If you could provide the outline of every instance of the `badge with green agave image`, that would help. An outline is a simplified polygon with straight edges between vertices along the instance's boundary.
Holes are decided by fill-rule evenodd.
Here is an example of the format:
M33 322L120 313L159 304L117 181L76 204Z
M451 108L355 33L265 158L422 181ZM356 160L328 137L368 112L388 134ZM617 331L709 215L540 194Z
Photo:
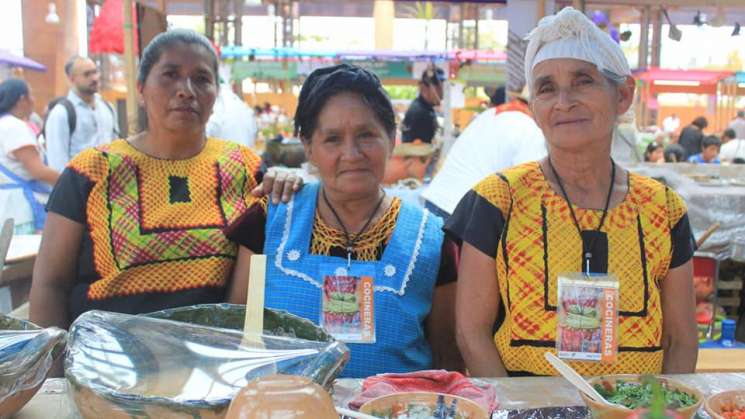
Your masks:
M580 273L560 274L558 278L556 348L559 358L609 363L614 362L617 353L618 297L619 283L612 275L588 276Z
M322 300L321 304L320 325L337 339L345 342L364 343L374 343L375 339L374 306L374 292L373 279L371 275L358 275L359 272L351 273L345 270L341 271L338 268L334 270L326 270L331 273L323 274Z

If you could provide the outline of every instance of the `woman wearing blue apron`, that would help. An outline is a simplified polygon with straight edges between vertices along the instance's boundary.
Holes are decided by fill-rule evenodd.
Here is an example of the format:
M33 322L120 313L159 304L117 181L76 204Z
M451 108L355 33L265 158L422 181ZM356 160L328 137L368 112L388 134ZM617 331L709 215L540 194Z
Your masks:
M453 309L456 274L456 245L443 236L441 219L421 208L385 194L380 184L395 141L395 116L390 100L375 75L359 67L343 64L314 71L303 85L295 118L296 134L302 139L308 160L318 169L320 183L308 184L287 204L257 203L227 230L227 236L241 245L228 298L230 302L245 303L250 257L253 253L265 253L268 259L265 298L266 307L285 310L321 325L339 340L346 342L351 350L351 360L342 375L348 377L366 377L380 373L406 372L434 368L461 370L462 362L454 340Z
M0 84L0 221L11 218L15 221L14 234L29 234L42 230L46 216L44 206L47 197L59 174L45 165L42 152L37 143L34 133L26 122L33 111L33 100L29 87L25 81L18 79L8 79Z

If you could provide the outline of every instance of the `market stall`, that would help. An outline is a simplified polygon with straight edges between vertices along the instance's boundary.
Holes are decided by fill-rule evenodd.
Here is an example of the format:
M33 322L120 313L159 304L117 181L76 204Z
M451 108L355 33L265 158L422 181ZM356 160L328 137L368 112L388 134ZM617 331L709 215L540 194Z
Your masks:
M637 106L637 121L643 126L654 125L661 126L664 118L675 113L685 125L698 116L706 115L709 120L709 131L718 132L724 129L734 113L736 90L736 84L733 72L729 71L664 69L658 68L651 68L634 75L638 83ZM666 93L678 93L700 95L706 95L706 105L695 104L691 106L684 106L666 107L658 104L657 96ZM656 110L656 117L653 117L652 110Z

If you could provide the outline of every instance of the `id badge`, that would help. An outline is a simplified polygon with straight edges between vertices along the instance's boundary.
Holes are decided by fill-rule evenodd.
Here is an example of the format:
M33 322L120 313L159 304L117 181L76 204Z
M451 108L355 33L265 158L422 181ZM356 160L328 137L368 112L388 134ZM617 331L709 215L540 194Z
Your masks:
M566 273L558 275L556 351L561 359L589 361L609 364L616 361L618 350L619 282L613 275L601 274Z
M347 343L375 343L374 278L375 270L373 266L360 266L355 264L348 268L343 265L330 264L322 266L321 275L323 282L321 297L321 310L319 324L337 340Z

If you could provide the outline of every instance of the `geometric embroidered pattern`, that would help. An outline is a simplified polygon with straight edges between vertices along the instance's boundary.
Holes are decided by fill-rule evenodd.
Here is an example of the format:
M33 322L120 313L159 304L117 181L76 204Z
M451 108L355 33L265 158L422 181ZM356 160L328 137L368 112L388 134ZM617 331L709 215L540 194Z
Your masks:
M542 357L545 351L555 349L557 276L561 273L582 271L581 258L582 241L576 230L566 201L551 189L538 163L527 163L486 179L474 187L474 191L500 210L506 220L496 257L498 286L507 317L495 335L495 342L507 370L542 375L556 374ZM620 279L619 359L612 366L589 362L570 362L581 374L592 375L614 373L660 372L662 367L662 318L659 282L666 276L672 255L671 230L686 212L685 204L679 196L657 181L630 173L629 178L629 191L623 202L610 210L602 230L608 237L608 271ZM581 228L588 230L597 228L602 211L574 207Z
M221 230L233 221L254 202L250 194L256 183L253 176L261 161L254 153L233 143L210 139L201 153L193 158L180 161L158 160L142 154L122 139L108 145L86 151L76 162L75 170L89 178L93 185L87 204L87 217L94 246L94 264L100 278L89 287L88 298L92 300L151 292L171 292L207 286L225 286L237 251ZM183 179L194 187L185 189L189 199L173 202L171 192L175 179Z

